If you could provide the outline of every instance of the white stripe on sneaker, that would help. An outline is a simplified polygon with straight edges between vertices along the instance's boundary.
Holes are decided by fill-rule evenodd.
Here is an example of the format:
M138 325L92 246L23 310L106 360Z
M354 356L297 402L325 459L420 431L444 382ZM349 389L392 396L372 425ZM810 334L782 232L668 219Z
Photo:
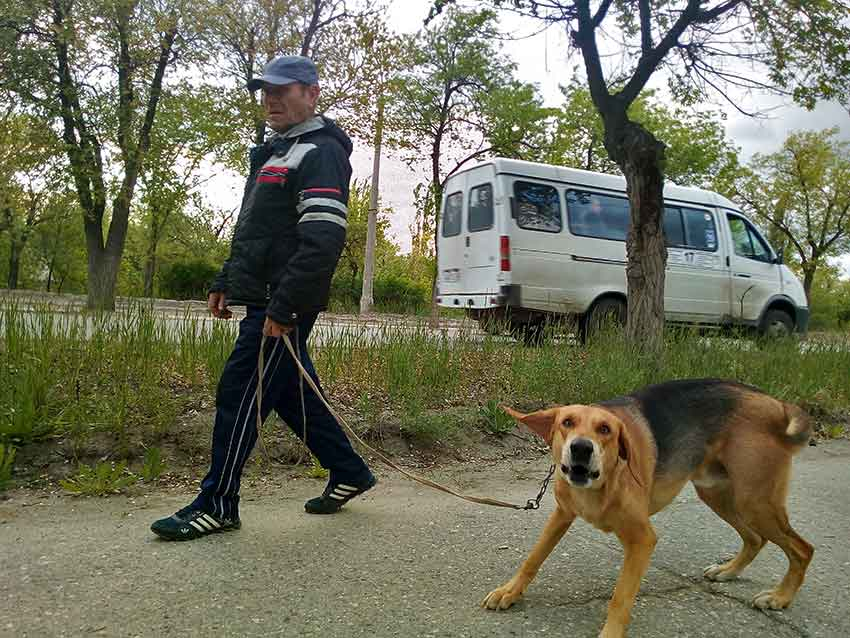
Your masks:
M201 521L210 525L213 529L217 529L221 527L221 524L208 514L204 513L200 518Z
M205 531L212 531L213 529L211 525L201 517L198 518L193 521L199 524L203 527Z
M344 484L339 484L335 487L348 491L357 491L360 489L359 488L352 486L351 486Z
M329 497L334 499L337 500L344 500L348 497L345 495L339 495L333 492L329 493Z
M198 531L202 533L205 533L210 530L208 530L197 522L193 520L188 523Z

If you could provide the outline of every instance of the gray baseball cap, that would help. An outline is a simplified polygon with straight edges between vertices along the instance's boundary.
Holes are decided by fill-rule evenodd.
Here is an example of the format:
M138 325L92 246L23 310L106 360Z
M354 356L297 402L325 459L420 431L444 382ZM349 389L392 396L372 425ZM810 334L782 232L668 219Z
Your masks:
M315 65L311 59L303 56L278 56L267 63L263 69L263 74L248 81L247 88L252 91L259 90L266 83L276 85L284 85L298 82L309 85L318 85L318 73Z

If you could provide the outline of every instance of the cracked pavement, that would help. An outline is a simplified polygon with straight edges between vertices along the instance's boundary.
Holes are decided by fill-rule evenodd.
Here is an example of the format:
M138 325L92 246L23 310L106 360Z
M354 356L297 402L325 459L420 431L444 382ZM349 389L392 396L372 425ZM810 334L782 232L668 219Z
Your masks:
M490 612L478 606L486 593L509 578L535 542L554 501L548 493L539 512L520 512L474 505L423 487L375 464L381 481L376 488L333 517L304 515L302 502L322 489L321 481L288 478L286 468L274 468L272 478L246 480L243 487L242 530L185 543L160 542L148 530L150 522L183 506L193 494L185 490L163 490L143 496L88 499L20 492L0 504L0 636L320 636L324 638L597 636L622 558L617 540L578 521L544 565L522 602L506 612ZM701 578L703 568L738 551L737 534L701 503L689 486L673 504L653 519L660 539L635 606L630 637L845 637L850 635L850 495L850 441L836 441L805 449L796 459L789 503L792 525L817 548L807 580L789 611L765 613L750 607L751 596L779 581L787 565L779 548L769 544L738 582L712 583ZM466 463L428 472L428 476L468 492L522 503L534 496L550 462L540 459Z

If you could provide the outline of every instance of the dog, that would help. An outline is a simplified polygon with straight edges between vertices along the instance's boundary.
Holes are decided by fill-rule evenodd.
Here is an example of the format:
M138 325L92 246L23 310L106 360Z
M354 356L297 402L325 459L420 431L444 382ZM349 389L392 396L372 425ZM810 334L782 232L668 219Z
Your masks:
M503 406L504 410L549 443L556 468L555 495L556 507L531 553L510 581L486 595L481 606L494 610L506 609L519 600L543 563L578 516L605 533L615 532L624 549L624 561L599 638L618 638L626 635L635 598L656 544L656 535L649 518L669 504L690 480L701 500L739 533L744 545L734 560L705 568L704 577L713 581L728 581L738 576L769 540L779 546L789 559L789 570L776 588L756 594L752 603L762 610L787 608L801 585L815 549L791 528L785 506L793 455L807 444L812 434L810 420L800 408L774 398L754 387L718 379L691 379L648 386L629 395L590 405L567 405L524 414Z

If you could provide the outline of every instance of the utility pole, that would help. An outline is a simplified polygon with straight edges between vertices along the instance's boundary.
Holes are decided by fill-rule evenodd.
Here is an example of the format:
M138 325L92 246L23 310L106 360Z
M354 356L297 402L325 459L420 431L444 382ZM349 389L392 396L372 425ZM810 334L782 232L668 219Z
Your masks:
M376 243L380 161L382 140L384 104L383 93L378 97L373 164L373 169L371 185L370 204L368 214L367 237L364 264L364 271L362 291L360 303L360 315L371 313L373 302L373 284Z

